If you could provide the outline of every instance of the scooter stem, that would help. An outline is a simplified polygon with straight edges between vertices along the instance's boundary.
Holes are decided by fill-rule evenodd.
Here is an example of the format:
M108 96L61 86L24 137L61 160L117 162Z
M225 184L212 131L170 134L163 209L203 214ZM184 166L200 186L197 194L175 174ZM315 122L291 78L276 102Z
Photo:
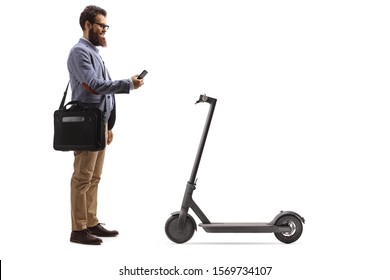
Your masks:
M203 95L201 95L199 99L196 103L196 104L201 102L203 103L205 102L210 104L210 106L207 118L205 124L203 132L198 149L196 157L194 163L189 183L194 184L195 184L196 177L197 173L200 163L204 148L208 134L213 115L216 105L217 99Z

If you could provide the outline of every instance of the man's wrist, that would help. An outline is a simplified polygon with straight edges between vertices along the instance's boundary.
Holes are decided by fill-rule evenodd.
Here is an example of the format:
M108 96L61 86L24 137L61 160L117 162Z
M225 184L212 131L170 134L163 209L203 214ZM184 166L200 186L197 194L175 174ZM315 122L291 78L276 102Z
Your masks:
M134 90L134 85L132 79L129 79L130 86L130 90Z

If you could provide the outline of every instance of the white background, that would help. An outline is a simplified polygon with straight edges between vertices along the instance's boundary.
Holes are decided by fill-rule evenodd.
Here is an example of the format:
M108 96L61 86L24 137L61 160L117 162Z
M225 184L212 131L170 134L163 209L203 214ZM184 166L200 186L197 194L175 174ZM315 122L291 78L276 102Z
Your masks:
M15 1L3 5L1 24L1 112L2 116L0 206L0 255L3 279L125 279L131 276L119 276L119 268L167 268L199 268L211 270L207 276L188 279L214 279L210 272L214 266L273 266L272 274L264 279L361 279L365 278L382 279L388 274L382 253L388 250L388 196L390 161L390 103L388 78L390 74L390 4L386 1L207 1L203 0L191 1L98 1L94 2L108 11L108 47L100 51L113 78L124 79L148 69L143 88L117 98L118 109L114 143L108 148L99 195L99 218L106 226L120 230L119 238L105 239L102 246L84 246L70 243L69 186L73 161L72 153L55 152L52 147L54 110L58 108L68 77L66 62L69 50L82 35L78 21L80 13L90 1ZM198 176L198 185L194 198L212 222L268 222L281 210L296 211L306 218L303 235L295 244L287 245L278 242L272 234L208 234L200 227L188 244L176 245L165 236L164 225L171 212L179 210L186 183L189 176L208 108L207 104L193 105L202 93L219 99ZM230 276L223 279L255 279L260 276ZM164 279L160 277L135 277L130 279ZM187 279L183 275L165 279Z

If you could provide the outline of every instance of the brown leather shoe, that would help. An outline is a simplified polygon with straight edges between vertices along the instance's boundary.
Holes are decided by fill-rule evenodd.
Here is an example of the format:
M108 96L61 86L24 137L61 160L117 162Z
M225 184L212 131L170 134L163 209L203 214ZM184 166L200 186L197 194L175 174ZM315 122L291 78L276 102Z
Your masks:
M118 235L119 234L118 231L114 230L108 230L103 227L101 223L98 223L96 226L92 227L88 227L88 231L89 230L91 234L101 237L114 237Z
M91 234L89 230L87 229L79 231L72 231L70 239L71 243L72 242L89 245L99 245L102 243L102 239L99 238Z

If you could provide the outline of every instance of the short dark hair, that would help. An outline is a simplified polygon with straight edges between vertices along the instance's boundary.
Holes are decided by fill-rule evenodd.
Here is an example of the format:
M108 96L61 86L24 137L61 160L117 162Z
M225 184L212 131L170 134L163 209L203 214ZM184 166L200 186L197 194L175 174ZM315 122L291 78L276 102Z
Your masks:
M95 21L96 15L100 14L106 17L107 13L105 10L97 6L93 5L88 5L90 6L85 7L84 11L80 14L80 20L79 20L82 30L84 30L86 20L87 22L88 20L91 24L92 23Z

